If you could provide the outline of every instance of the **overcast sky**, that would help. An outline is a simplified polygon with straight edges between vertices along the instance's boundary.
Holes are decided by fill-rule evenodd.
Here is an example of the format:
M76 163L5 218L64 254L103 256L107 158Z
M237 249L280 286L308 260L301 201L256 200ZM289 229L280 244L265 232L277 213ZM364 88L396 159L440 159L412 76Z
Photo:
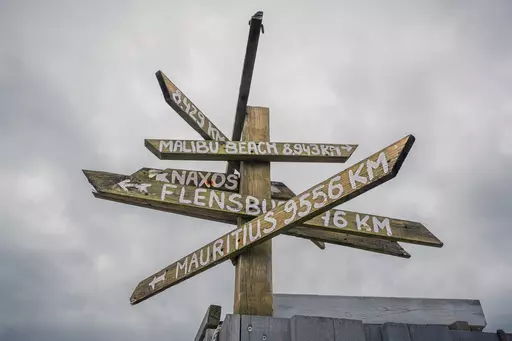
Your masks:
M370 296L391 296L480 299L491 331L501 328L512 333L512 171L512 4L508 1L395 1L389 2L344 1L242 2L214 1L14 1L0 1L0 145L2 157L0 191L0 340L192 340L208 304L221 304L224 314L232 312L234 268L228 261L136 306L129 306L129 296L139 281L228 231L231 226L94 199L82 168L129 174L143 167L224 171L225 163L160 161L144 147L143 138L202 139L164 101L154 73L162 69L226 135L231 135L250 16L263 9L265 34L261 36L249 104L270 107L272 141L356 143L360 146L346 165L273 163L272 180L283 181L298 193L410 133L418 138L398 177L342 206L347 209L422 222L446 244L442 249L401 244L413 256L407 260L336 246L321 251L308 241L282 235L273 240L274 292Z

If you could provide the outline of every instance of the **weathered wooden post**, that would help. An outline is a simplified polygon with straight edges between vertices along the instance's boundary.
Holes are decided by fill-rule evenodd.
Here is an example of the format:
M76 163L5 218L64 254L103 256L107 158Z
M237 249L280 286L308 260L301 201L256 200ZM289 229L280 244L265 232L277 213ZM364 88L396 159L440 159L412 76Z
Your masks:
M161 70L156 73L165 101L205 140L145 139L145 146L161 160L182 160L227 161L230 167L225 173L167 168L163 170L144 168L130 175L83 170L93 188L94 197L237 226L234 229L140 281L130 297L130 304L135 305L225 261L231 260L235 265L234 314L273 316L272 257L272 238L280 234L309 239L322 249L328 243L405 258L411 257L397 242L405 242L441 248L442 243L421 223L363 213L345 211L334 208L395 177L414 143L414 136L409 135L401 139L297 195L283 183L270 181L270 162L346 162L357 148L356 144L307 143L297 142L271 142L269 128L269 109L262 107L246 107L258 40L253 37L259 33L262 13L258 12L253 18L239 94L232 142ZM210 327L217 323L220 312L212 308L207 313L196 339L202 339ZM211 320L210 313L216 313Z
M272 239L252 248L238 257L236 261L234 297L234 314L240 314L251 315L272 316ZM250 195L264 199L271 200L270 185L270 162L241 162L241 172L240 195ZM248 107L242 136L244 141L266 142L270 141L269 126L269 109L260 107ZM239 228L248 220L239 219Z

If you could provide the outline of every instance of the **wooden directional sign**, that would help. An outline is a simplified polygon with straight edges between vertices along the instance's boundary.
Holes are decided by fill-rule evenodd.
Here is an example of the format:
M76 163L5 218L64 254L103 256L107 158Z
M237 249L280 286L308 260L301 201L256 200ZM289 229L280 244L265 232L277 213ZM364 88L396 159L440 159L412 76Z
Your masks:
M410 258L410 254L405 251L398 243L393 241L375 238L364 237L345 233L341 231L327 231L300 226L296 226L282 233L286 235L304 239L320 241L324 243L334 244L377 253L404 258ZM230 220L225 220L221 217L210 214L206 215L200 212L190 212L180 207L164 208L147 203L143 201L126 201L126 198L121 197L98 192L92 194L97 198L125 204L178 214L190 217L231 224L237 224ZM90 181L98 184L103 182L99 179L104 178L100 172L90 173L90 171L85 171L89 179L97 179L97 181Z
M214 189L239 193L240 175L232 173L232 174L213 172L192 170L174 169L168 168L164 170L144 167L131 175L131 177L136 177L142 180L152 179L157 181L166 182L187 186L191 186L203 188ZM271 181L271 191L273 199L287 199L291 198L295 195L283 182Z
M268 142L240 141L220 141L170 140L146 139L145 142L146 147L161 160L176 160L235 161L262 161L285 162L314 162L341 163L346 161L352 154L358 145L350 144L327 144L305 143Z
M195 130L206 140L225 141L229 140L202 112L177 86L160 71L157 71L156 75L162 91L165 101Z
M243 252L248 248L263 242L328 210L333 207L350 200L379 185L395 177L414 142L414 137L409 135L369 157L289 200L283 205L277 207L259 216L224 235L140 282L134 291L130 299L131 304L136 304L158 293L206 270ZM144 193L147 188L139 185L138 190Z
M169 194L167 186L133 176L128 177L124 175L104 172L85 170L85 174L95 190L94 196L101 199L202 219L236 225L239 217L252 218L286 202L273 200L268 203L255 197L209 190L203 193L201 189L190 187L177 187L173 194ZM359 237L351 233L345 233L343 226L350 226L349 231L364 222L375 228L381 225L370 225L377 220L386 226L388 222L392 231L398 231L405 226L419 226L420 232L429 233L420 223L339 210L329 210L334 218L332 224L315 226L295 227L283 234L306 239L312 239L327 243L347 246L355 248L409 259L409 254L395 242L373 238L369 238L364 233ZM212 199L205 200L205 206L193 204L196 196L198 200L203 197ZM163 201L161 197L163 191L167 192ZM386 235L381 238L390 239ZM415 237L413 241L422 237ZM415 236L414 232L410 234Z
M229 141L229 139L205 116L180 89L161 71L156 72L156 76L162 91L165 101L197 132L206 140L225 141ZM239 171L240 163L235 161L228 161L229 169ZM227 173L233 173L232 171Z
M148 179L145 171L139 171L129 177L118 174L101 172L87 171L87 176L100 195L99 196L125 203L138 205L144 202L152 208L158 209L169 212L176 213L176 207L181 206L183 214L226 223L236 224L238 218L249 218L263 214L277 206L285 204L286 200L273 200L269 201L252 196L187 186L173 185L166 185L167 181L156 182ZM329 232L340 232L367 237L373 237L428 246L440 247L444 244L438 239L422 224L417 222L337 209L332 209L303 223L302 226L314 230L321 230ZM148 189L148 194L138 191L136 187L130 187L123 190L121 186L123 182L138 185ZM106 179L110 179L108 183L114 184L107 188L100 183L107 183Z

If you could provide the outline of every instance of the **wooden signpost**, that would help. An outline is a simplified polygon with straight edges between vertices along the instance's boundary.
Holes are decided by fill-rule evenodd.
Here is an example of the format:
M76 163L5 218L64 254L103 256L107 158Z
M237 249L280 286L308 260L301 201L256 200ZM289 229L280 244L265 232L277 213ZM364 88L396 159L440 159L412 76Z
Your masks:
M289 229L344 202L348 201L381 184L395 177L414 142L414 137L409 135L347 169L331 177L291 199L284 204L262 214L240 227L235 229L143 280L135 289L130 299L131 304L137 304L154 295L208 269L240 254L250 247L260 244ZM155 285L150 285L155 279L159 279ZM379 158L386 161L378 163Z
M272 238L282 234L311 240L321 248L327 243L405 258L411 257L397 242L403 242L436 247L444 245L422 223L333 208L395 177L414 142L414 137L409 135L301 193L297 195L283 183L270 181L270 162L315 162L342 163L348 160L357 148L356 144L326 144L293 142L270 142L268 108L246 106L248 98L263 12L258 12L252 18L234 125L233 140L229 140L173 82L159 70L156 74L165 100L189 125L203 137L204 141L187 140L145 139L145 146L161 160L196 160L227 161L229 165L226 173L169 168L163 169L143 168L130 175L88 170L83 171L94 190L94 196L101 199L183 215L190 217L236 225L233 230L148 277L140 282L131 295L130 304L135 305L226 260L230 260L236 265L234 313L272 316Z

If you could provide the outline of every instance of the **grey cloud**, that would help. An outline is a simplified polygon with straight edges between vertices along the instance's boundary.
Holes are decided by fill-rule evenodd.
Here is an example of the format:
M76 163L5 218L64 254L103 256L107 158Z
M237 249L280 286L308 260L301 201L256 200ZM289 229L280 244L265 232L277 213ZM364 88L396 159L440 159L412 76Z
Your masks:
M500 327L512 332L510 240L510 154L506 137L512 127L508 94L512 81L508 38L510 3L499 0L490 5L474 2L423 2L395 1L392 6L367 2L326 2L321 6L305 3L231 4L180 4L165 2L25 2L3 1L0 12L0 136L2 159L0 190L5 194L0 201L0 293L0 340L161 339L185 340L192 338L208 304L221 304L224 312L232 311L234 270L229 261L132 308L127 302L137 281L229 230L229 226L94 199L81 168L130 173L142 167L224 170L223 163L158 161L143 147L143 139L164 137L200 139L164 102L153 72L161 69L228 135L230 136L247 35L247 18L263 7L266 32L261 39L249 104L270 106L272 139L281 141L355 143L360 145L348 166L410 132L418 139L398 178L344 205L347 209L421 221L446 243L442 250L402 244L412 255L410 261L331 245L322 252L307 241L280 235L274 242L274 292L344 295L481 298L491 331ZM272 179L283 181L295 191L303 190L345 167L339 165L273 164Z

